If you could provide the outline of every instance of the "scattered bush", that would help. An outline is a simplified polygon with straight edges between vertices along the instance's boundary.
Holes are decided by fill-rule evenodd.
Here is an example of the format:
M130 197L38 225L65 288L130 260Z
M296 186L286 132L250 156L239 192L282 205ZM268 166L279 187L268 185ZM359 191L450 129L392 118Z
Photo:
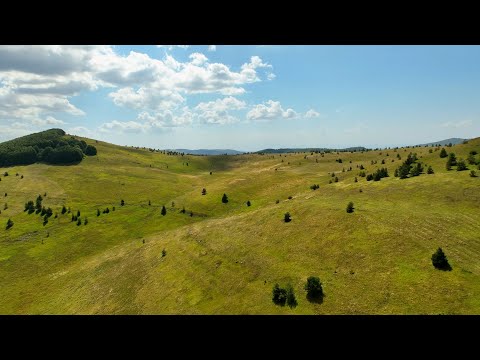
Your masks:
M289 213L290 212L288 212L284 214L284 222L285 222L287 223L291 221L291 217Z
M448 156L448 155L445 149L443 148L442 148L439 155L441 157L439 158L444 158Z
M162 252L162 257L165 257L167 253L165 249L163 249Z
M162 206L161 215L165 216L167 212L166 209L166 208L164 205Z
M10 229L14 224L14 222L9 218L6 225L6 230Z
M68 211L67 210L65 206L64 204L61 211L62 214L64 214Z
M443 250L439 247L435 253L431 256L433 266L438 269L441 270L448 271L452 270L452 269Z
M97 217L100 216L100 211L101 210L97 209Z
M319 185L318 184L314 184L310 186L310 189L315 190L319 188Z
M203 188L202 191L202 195L206 195L207 192L205 188Z
M434 171L432 167L430 165L427 170L427 174L434 174Z
M470 177L477 177L475 170L471 170L470 173Z
M338 182L339 181L337 176L336 178L335 176L335 178L334 182Z
M85 149L85 154L88 156L93 156L97 155L97 151L96 147L95 147L91 145L87 145Z
M366 180L369 181L373 180L373 174L369 174L366 176Z
M78 226L82 225L80 224L82 223L80 218L78 218L77 225Z
M248 200L246 203L246 204L249 208L251 206L251 202Z
M121 206L124 206L125 204L124 200L122 199L120 203Z
M277 199L276 202L276 204L279 204L280 200Z

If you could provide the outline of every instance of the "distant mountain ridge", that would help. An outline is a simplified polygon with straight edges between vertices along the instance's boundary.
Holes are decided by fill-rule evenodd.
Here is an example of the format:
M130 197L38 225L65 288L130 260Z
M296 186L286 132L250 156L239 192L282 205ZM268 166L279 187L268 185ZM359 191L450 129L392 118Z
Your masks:
M364 147L350 147L341 149L327 148L287 148L271 149L271 148L258 151L255 153L282 153L303 152L313 152L318 151L316 152L331 151L343 151L347 152L352 151L361 151L368 150Z
M181 153L197 155L226 155L224 154L231 155L237 155L245 153L246 152L229 149L198 149L194 150L190 149L175 149L173 150Z
M440 141L415 145L418 146L428 146L437 145L444 146L449 144L450 143L453 145L460 144L469 139L457 138L450 138L448 139L442 140Z

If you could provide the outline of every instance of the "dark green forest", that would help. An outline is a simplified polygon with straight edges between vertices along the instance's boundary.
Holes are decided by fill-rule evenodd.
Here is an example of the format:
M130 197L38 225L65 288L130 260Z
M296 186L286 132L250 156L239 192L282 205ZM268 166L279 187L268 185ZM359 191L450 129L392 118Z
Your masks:
M82 160L84 155L92 156L96 155L97 151L95 147L91 145L87 145L85 141L66 136L66 132L61 129L51 129L41 132L32 134L1 143L0 144L0 167L32 164L38 162L42 162L52 164L66 164L77 163Z

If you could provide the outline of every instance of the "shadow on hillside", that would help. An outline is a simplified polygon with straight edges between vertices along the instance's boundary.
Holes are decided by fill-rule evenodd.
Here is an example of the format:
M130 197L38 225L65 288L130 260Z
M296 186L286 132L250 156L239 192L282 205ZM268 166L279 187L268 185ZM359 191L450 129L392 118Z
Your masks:
M68 163L55 163L41 162L37 162L39 163L47 165L56 166L72 166L80 164L82 161L81 159L80 161Z
M307 295L306 297L309 302L318 304L322 304L325 296L325 294L319 295L321 296L317 296L313 297L308 294Z
M444 271L452 271L452 268L450 264L448 263L444 264L440 266L440 265L435 266L436 269Z

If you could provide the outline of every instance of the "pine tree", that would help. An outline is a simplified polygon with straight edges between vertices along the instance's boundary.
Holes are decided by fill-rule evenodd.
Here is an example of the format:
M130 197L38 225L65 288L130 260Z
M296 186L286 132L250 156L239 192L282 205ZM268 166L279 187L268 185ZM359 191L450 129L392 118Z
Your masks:
M120 203L121 206L124 206L125 203L123 199L122 199Z
M9 217L8 221L7 219L6 230L10 229L14 224L14 223Z
M354 210L354 206L353 202L350 201L347 205L346 212L348 213L352 213Z
M150 207L151 205L151 201L149 199L148 204Z
M87 225L88 224L88 220L89 219L85 218L84 223L84 225Z
M455 154L454 153L450 153L448 157L447 163L451 164L450 165L450 166L454 166L457 165L456 158Z
M451 267L443 250L439 247L435 253L431 256L433 266L438 269L443 270L451 270Z
M430 165L427 170L427 174L434 174L434 171L432 167Z
M78 218L77 225L78 226L82 225L80 224L82 223L80 218Z
M97 209L97 217L100 216L100 211L101 210Z
M289 284L287 287L286 302L289 307L292 308L296 307L298 304L298 303L295 296L293 287Z
M307 298L311 301L322 298L323 296L323 290L322 285L319 278L318 277L310 276L310 278L309 276L305 285L305 289L307 292Z
M459 159L457 162L457 171L461 171L468 170L468 166L467 168L465 161L463 159Z
M249 208L251 206L251 202L248 200L246 203L246 204Z
M207 192L205 188L203 188L202 191L202 195L206 195Z
M226 194L224 193L222 197L222 203L228 203L228 198Z
M166 208L164 205L162 206L161 215L165 216L167 212L166 209Z
M80 212L78 209L77 214L77 215L75 216L80 217Z
M354 179L355 184L357 181L358 183L358 180L356 176Z
M439 158L444 158L448 156L448 155L445 149L443 148L442 148L439 155L441 157Z
M284 289L279 287L278 283L276 284L275 284L272 290L272 299L273 303L277 305L284 306L286 302L287 295L287 291Z
M291 221L291 217L289 213L290 212L288 212L284 214L284 221L287 223Z
M61 213L64 214L68 211L67 210L65 206L66 205L63 205Z

